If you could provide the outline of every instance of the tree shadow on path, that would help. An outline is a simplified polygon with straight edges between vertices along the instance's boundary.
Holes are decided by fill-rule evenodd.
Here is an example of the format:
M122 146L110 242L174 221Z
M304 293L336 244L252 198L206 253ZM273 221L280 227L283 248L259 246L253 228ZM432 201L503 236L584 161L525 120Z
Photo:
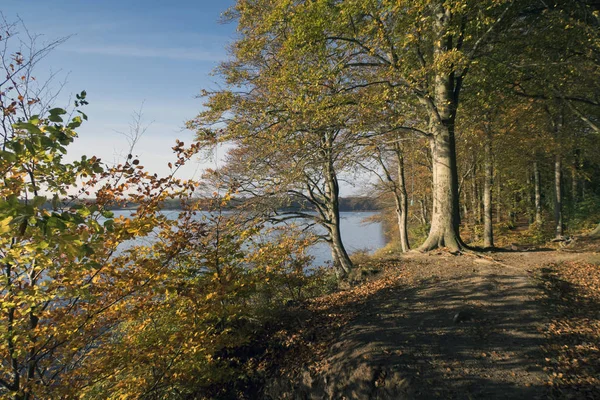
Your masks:
M331 345L328 355L318 371L306 371L293 382L280 382L270 387L271 398L285 392L294 394L286 398L309 399L528 399L543 398L545 390L543 386L545 375L538 363L541 358L540 348L544 340L541 330L544 316L536 299L540 289L527 275L501 270L494 265L472 267L473 274L465 274L451 279L432 276L410 287L396 286L384 289L350 306L357 308L358 316L344 328L341 334ZM460 321L455 323L455 317L458 312Z

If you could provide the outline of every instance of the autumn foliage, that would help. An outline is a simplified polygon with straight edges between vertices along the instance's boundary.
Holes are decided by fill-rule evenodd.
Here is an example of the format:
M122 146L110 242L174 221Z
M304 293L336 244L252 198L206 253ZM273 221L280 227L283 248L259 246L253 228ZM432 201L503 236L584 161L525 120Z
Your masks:
M204 194L204 201L198 202L200 183L176 178L176 171L198 153L200 146L176 141L172 148L171 175L161 177L147 171L131 153L119 164L111 165L94 156L83 156L75 162L65 162L68 147L77 137L77 130L85 120L86 92L77 95L74 110L36 108L41 102L29 89L31 76L19 75L30 62L15 54L2 89L3 134L0 155L0 302L0 396L21 399L44 398L161 398L178 395L199 398L220 391L224 383L239 378L240 370L227 354L261 332L264 322L289 299L299 300L306 296L310 279L303 273L310 258L304 252L309 242L302 232L269 233L258 223L239 220L221 210L231 198L227 193ZM172 214L160 210L165 201L179 201L181 210ZM137 208L117 216L108 209L131 203L138 204ZM209 211L199 211L199 204L213 204Z

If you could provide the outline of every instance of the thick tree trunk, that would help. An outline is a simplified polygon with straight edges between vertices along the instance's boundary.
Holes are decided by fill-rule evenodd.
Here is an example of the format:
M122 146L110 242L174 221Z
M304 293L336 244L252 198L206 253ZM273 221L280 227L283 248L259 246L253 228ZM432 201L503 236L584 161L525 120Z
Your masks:
M555 229L556 237L561 237L563 234L563 223L562 200L562 191L561 187L562 179L562 159L558 154L555 158L555 188L554 207L555 225Z
M458 204L457 200L458 196L457 173L452 169L456 167L454 148L451 143L454 139L454 135L448 127L441 125L436 130L431 140L431 144L433 167L433 206L429 236L420 248L421 251L428 251L440 247L446 247L453 251L460 251L465 246L460 237L459 233Z
M458 185L458 174L456 162L456 151L454 130L460 90L463 77L457 80L454 74L440 69L435 73L433 85L433 99L429 96L420 96L420 100L426 107L428 113L431 133L430 144L432 155L433 189L433 202L431 226L429 236L420 248L422 252L445 246L452 251L459 251L465 247L459 235L460 215ZM434 57L445 57L452 51L452 33L451 29L452 15L450 8L445 7L445 3L441 1L437 4L436 19L434 28L433 49Z
M484 165L485 172L484 185L484 247L489 248L494 247L493 236L492 211L492 200L493 178L492 151L492 139L491 134L489 131L487 134L484 151L485 158Z
M600 224L598 224L598 226L591 232L587 235L593 238L600 238Z
M408 223L408 202L405 181L404 164L404 160L401 147L400 147L399 143L396 143L395 151L397 159L397 175L398 173L395 199L396 203L396 210L399 230L400 246L402 252L408 252L410 249L408 238L408 231L407 227Z
M535 198L534 202L535 212L535 223L539 225L542 223L542 216L541 193L541 183L539 166L537 161L534 161L533 165L534 173L534 189L535 193L534 198Z

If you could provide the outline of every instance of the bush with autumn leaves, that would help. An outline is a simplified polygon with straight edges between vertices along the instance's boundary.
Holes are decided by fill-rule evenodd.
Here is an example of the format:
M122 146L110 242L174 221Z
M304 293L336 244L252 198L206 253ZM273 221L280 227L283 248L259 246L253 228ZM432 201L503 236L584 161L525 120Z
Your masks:
M0 323L0 397L19 399L48 398L159 398L209 395L225 382L241 378L242 368L227 355L253 340L276 309L290 299L301 299L310 279L303 272L310 259L304 252L310 241L299 233L269 236L271 240L259 241L266 228L220 211L230 196L219 192L209 196L214 208L209 212L198 210L199 182L176 179L176 171L199 151L197 143L187 146L178 140L174 146L170 175L162 177L150 173L131 155L118 165L110 165L95 157L83 156L75 162L65 162L68 147L77 137L76 131L87 117L81 108L87 104L85 91L78 96L70 119L65 109L53 108L33 116L27 112L37 100L19 95L19 81L2 88L2 112L5 121L0 154ZM117 218L107 209L132 202L140 205L130 216ZM176 199L182 204L177 217L161 212L162 203Z

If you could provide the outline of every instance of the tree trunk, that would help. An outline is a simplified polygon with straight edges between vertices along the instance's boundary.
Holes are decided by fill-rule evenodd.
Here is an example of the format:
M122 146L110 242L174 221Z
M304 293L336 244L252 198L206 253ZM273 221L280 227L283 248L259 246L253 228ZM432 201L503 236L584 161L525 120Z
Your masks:
M426 199L419 199L420 209L421 209L420 216L420 220L422 225L427 225L428 221L428 215L426 203Z
M517 212L519 200L517 193L515 193L512 197L512 203L510 208L508 212L508 218L511 223L512 227L516 225L517 216Z
M477 185L477 195L476 199L477 203L477 220L480 225L483 219L482 205L483 201L482 197L481 184Z
M526 183L528 191L527 208L528 224L531 225L535 222L535 203L534 186L532 180L532 175L528 169L526 176Z
M577 167L578 165L576 160L573 164L573 167L571 171L571 192L572 206L572 210L575 210L576 207L579 199L578 198L578 178Z
M562 192L561 188L562 178L562 161L560 156L556 154L555 161L555 190L554 205L555 225L555 229L556 237L561 237L563 234L563 224L562 201Z
M494 247L493 236L492 211L492 199L493 177L492 154L492 141L491 132L487 132L485 144L484 153L485 156L484 165L485 172L484 185L484 247L489 248Z
M400 247L403 252L408 252L410 249L408 238L408 231L407 227L408 221L408 202L405 182L404 161L402 150L398 141L395 145L395 151L397 159L397 174L398 174L395 199L396 203L396 209L400 240Z
M596 228L591 232L587 235L590 237L595 238L600 238L600 224L598 224Z
M500 202L501 196L501 188L500 179L498 174L496 174L496 185L497 189L496 204L496 222L499 223L502 221L501 216L501 200Z
M432 155L433 189L433 202L431 226L428 237L420 248L421 251L427 251L440 247L446 247L453 251L459 251L466 246L461 239L459 231L460 219L458 184L458 174L456 162L455 129L456 114L459 102L459 96L462 79L456 82L454 73L440 70L435 73L433 85L434 91L433 99L428 96L421 96L420 100L426 107L428 114L431 133L430 144ZM434 30L434 42L433 49L434 57L443 57L452 52L451 11L441 0L438 5Z
M337 214L336 222L332 221L330 228L332 255L336 272L339 277L345 276L352 270L353 266L352 262L342 242L339 220L339 211Z
M460 237L459 233L458 204L457 200L458 196L457 175L453 168L457 168L455 162L454 136L449 128L440 124L436 129L431 140L433 171L433 206L429 236L420 248L421 251L428 251L440 247L446 247L453 251L460 251L465 246Z
M462 192L463 201L462 204L462 215L461 217L463 221L468 219L469 211L467 205L467 192L463 185Z
M325 183L325 188L327 203L327 225L334 264L338 277L346 276L352 269L353 265L342 241L340 226L339 203L339 185L331 151L333 138L327 135L326 140L328 141L324 175Z
M535 222L538 226L542 224L542 216L541 193L541 183L539 166L537 161L534 161L533 165L534 173L534 184L535 198L534 202L535 206Z
M478 208L479 196L477 188L476 166L474 166L472 177L472 194L471 199L472 217L472 221L475 226L480 223Z

